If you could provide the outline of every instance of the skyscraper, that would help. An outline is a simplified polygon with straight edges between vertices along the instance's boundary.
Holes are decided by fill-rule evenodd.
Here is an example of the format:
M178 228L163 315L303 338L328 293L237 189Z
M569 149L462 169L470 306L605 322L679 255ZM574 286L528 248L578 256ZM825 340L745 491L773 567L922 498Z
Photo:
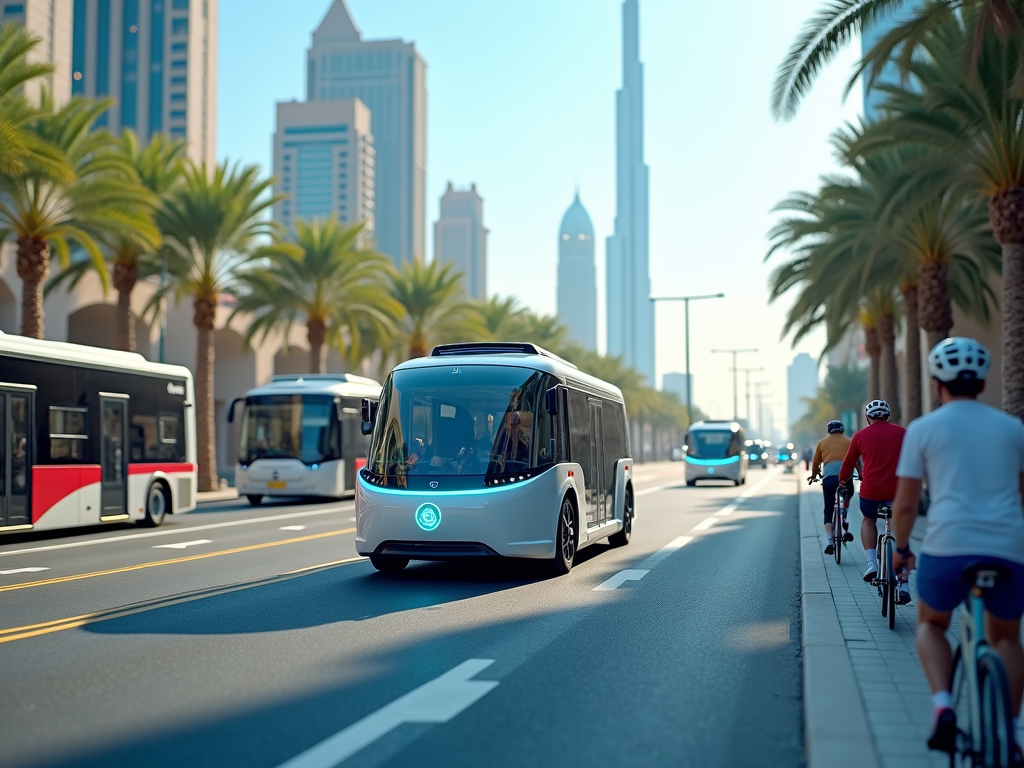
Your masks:
M442 264L453 264L455 271L462 273L462 281L467 297L476 300L486 300L487 242L488 230L483 226L482 201L474 184L467 190L456 190L450 181L440 201L440 216L434 227L434 259Z
M376 155L375 186L377 249L400 264L424 256L425 240L426 90L425 85L426 65L413 44L397 40L364 41L344 1L335 0L313 36L307 59L307 100L311 102L324 100L359 99L371 110Z
M802 417L808 408L802 399L806 397L813 397L817 392L819 383L818 370L818 364L808 353L798 353L787 369L787 423L790 427ZM840 418L838 413L835 418Z
M111 97L116 101L97 122L117 135L124 128L134 129L144 141L159 131L187 141L189 157L198 162L216 163L217 0L74 0L71 54L72 96Z
M621 355L627 364L639 371L651 386L655 381L654 311L650 296L648 241L648 167L644 164L643 137L643 67L639 59L639 23L638 0L625 0L623 7L623 84L617 95L616 197L617 205L614 233L607 241L607 352L612 355Z
M296 219L309 221L315 218L325 219L333 215L346 224L364 223L364 234L373 238L375 229L374 200L374 152L370 110L359 99L278 103L273 162L275 181L274 193L285 197L274 205L274 219L290 229Z
M557 285L557 313L562 323L567 327L571 339L591 350L597 350L597 292L593 226L590 217L581 203L577 192L572 203L563 216L559 233Z
M0 25L9 22L21 24L33 35L40 38L40 43L30 55L30 60L35 63L52 63L56 71L46 78L30 82L27 87L31 96L35 98L44 83L53 95L58 105L66 104L71 95L72 8L74 0L24 0L20 2L0 4Z

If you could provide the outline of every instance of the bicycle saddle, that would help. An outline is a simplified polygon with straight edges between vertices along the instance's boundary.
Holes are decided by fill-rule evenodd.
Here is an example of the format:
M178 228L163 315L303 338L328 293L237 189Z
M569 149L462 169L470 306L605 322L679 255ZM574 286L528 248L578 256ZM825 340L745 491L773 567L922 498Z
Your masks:
M883 504L878 507L877 514L878 518L883 519L890 519L892 516L892 506L889 504Z
M1005 582L1012 578L1012 570L1003 564L981 561L966 567L963 571L963 580L983 588L989 588L995 584Z

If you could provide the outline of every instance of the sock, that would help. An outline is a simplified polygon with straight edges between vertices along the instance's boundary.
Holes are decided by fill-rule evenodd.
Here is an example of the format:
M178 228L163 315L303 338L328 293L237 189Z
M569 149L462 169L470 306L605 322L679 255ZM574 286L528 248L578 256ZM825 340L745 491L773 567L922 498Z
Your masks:
M876 549L872 548L873 549L865 549L865 555L866 563L871 565L875 565L877 560Z
M828 537L828 543L832 544L833 542L834 544L834 536L831 534L829 534Z
M954 709L954 704L950 691L939 691L931 696L931 701L935 710L946 709Z

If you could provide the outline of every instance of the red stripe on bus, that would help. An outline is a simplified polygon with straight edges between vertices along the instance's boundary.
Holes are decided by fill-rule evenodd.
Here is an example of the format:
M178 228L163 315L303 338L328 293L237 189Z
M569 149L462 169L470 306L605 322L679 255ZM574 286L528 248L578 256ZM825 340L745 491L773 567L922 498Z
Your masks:
M195 464L183 462L178 463L154 463L132 464L128 464L128 475L148 474L153 472L174 473L193 472L197 469Z
M359 458L355 458L354 463L354 468L357 473L367 465L367 457L361 457Z
M46 512L63 499L86 486L101 482L101 467L97 465L62 465L58 466L32 466L32 523L35 524Z

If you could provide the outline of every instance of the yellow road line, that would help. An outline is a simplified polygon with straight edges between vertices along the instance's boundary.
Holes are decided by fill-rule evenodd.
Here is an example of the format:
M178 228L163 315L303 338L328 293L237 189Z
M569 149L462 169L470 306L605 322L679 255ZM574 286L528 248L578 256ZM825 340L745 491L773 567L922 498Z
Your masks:
M0 644L11 642L80 627L91 624L173 606L198 600L290 580L317 570L321 570L362 561L364 557L355 557L306 567L264 579L219 587L213 587L185 594L154 599L143 603L29 625L0 630Z
M0 586L0 593L5 592L114 574L205 559L220 556L303 542L355 532L355 528L345 529L283 540L252 545L225 550L151 562L119 568L16 584Z

